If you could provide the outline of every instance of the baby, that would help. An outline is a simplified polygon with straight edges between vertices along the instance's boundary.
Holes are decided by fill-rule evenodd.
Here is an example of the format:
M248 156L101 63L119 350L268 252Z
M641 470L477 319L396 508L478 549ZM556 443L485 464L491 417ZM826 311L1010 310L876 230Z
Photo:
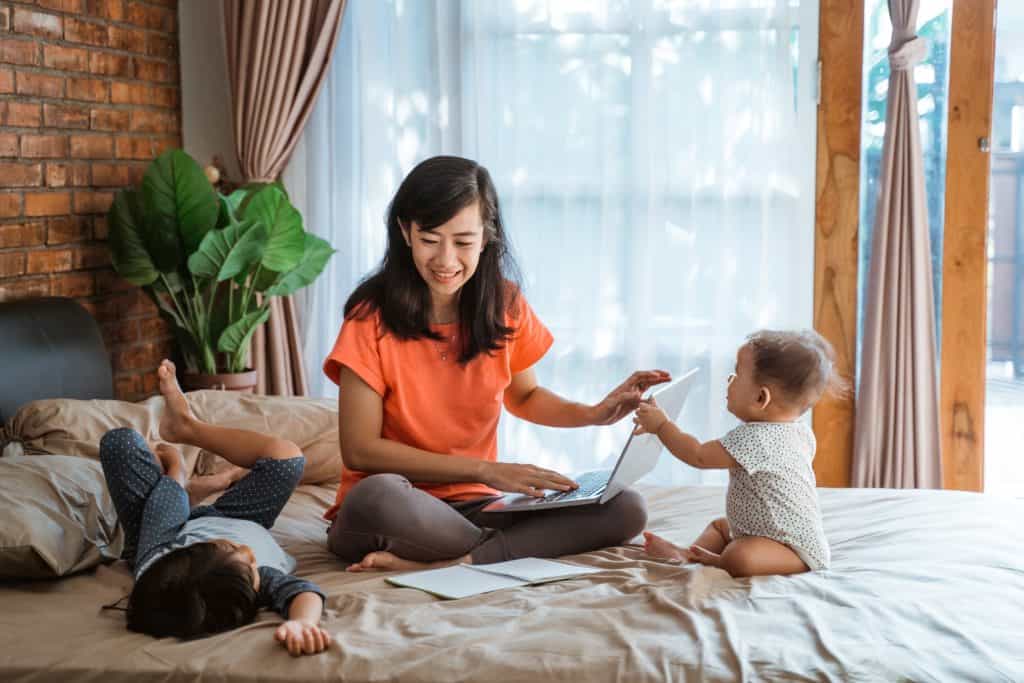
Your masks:
M834 352L830 344L814 331L789 332L765 330L751 334L737 352L735 371L728 379L727 409L744 423L719 439L703 443L676 427L652 399L638 407L634 420L637 433L654 433L677 459L703 469L729 468L730 474L725 517L713 520L691 546L683 549L652 533L645 532L645 551L651 556L677 561L696 562L722 568L735 577L797 573L828 568L831 554L823 529L812 463L817 443L809 426L797 420L826 393L843 393L846 384L834 370Z

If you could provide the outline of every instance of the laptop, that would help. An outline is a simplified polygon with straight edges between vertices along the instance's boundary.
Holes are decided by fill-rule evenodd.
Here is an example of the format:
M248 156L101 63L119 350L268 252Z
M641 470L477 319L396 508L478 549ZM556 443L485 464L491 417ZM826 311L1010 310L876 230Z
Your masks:
M596 503L606 503L655 468L663 447L657 436L650 434L635 435L631 429L630 435L613 470L603 470L587 472L573 478L580 486L574 491L551 491L542 497L535 497L517 493L505 495L486 506L483 512L502 512L533 511ZM655 390L651 394L671 421L677 421L687 397L693 385L698 369L693 369L681 377Z

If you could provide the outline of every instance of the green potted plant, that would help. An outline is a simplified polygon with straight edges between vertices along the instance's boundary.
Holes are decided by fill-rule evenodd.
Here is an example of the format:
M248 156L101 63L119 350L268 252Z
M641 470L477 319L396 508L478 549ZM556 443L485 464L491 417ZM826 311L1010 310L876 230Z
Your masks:
M182 150L169 150L153 161L145 172L140 188L123 189L115 198L108 214L110 247L114 269L126 280L143 288L172 326L186 367L181 381L187 388L224 387L251 391L257 374L246 366L252 335L268 318L271 297L288 295L314 282L335 250L324 240L303 230L302 219L280 183L253 184L224 195L215 190L199 165Z

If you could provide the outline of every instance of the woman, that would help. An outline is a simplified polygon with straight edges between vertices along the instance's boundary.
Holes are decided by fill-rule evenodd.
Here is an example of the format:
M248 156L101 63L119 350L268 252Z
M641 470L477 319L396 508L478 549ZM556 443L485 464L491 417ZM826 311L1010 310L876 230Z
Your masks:
M355 570L420 568L457 562L488 563L528 556L550 557L583 552L621 543L641 532L647 519L644 502L635 491L626 490L607 503L527 513L485 513L481 510L503 490L541 496L545 489L570 490L577 484L559 473L531 465L497 462L497 431L502 405L513 415L538 424L560 427L611 424L635 410L646 388L671 379L662 371L637 372L593 407L571 402L538 385L532 368L554 341L518 289L494 186L485 167L459 157L434 157L419 164L402 182L388 210L388 248L380 269L360 284L345 304L345 319L334 348L324 363L324 371L339 387L339 437L345 468L335 505L327 511L329 548Z

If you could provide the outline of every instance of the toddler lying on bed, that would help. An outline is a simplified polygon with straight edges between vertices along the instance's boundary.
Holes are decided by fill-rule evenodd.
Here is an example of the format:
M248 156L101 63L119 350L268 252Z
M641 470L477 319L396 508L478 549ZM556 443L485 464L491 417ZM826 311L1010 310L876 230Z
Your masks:
M796 421L827 392L843 392L844 383L833 368L834 353L830 344L814 331L793 332L761 331L751 335L737 353L735 373L729 377L726 408L744 423L720 439L702 443L673 424L652 399L636 410L637 433L654 433L677 459L701 469L729 468L730 478L727 496L727 517L714 520L690 546L684 549L645 531L645 550L649 555L676 561L696 562L722 568L735 577L776 574L792 574L828 568L831 553L824 534L812 466L816 445L814 434L806 424Z
M109 431L100 442L100 461L126 540L123 557L133 565L135 582L128 599L127 628L158 637L194 638L232 629L253 622L260 607L270 607L287 619L275 632L275 637L294 656L325 651L332 638L319 624L324 598L318 586L290 575L296 561L283 551L268 532L302 476L305 461L297 446L288 441L252 432L205 424L195 418L177 384L174 365L165 359L158 370L159 388L166 402L159 428L163 440L189 444L217 453L234 464L248 469L248 473L210 506L190 507L181 452L166 444L157 445L155 456L140 433L126 428Z

